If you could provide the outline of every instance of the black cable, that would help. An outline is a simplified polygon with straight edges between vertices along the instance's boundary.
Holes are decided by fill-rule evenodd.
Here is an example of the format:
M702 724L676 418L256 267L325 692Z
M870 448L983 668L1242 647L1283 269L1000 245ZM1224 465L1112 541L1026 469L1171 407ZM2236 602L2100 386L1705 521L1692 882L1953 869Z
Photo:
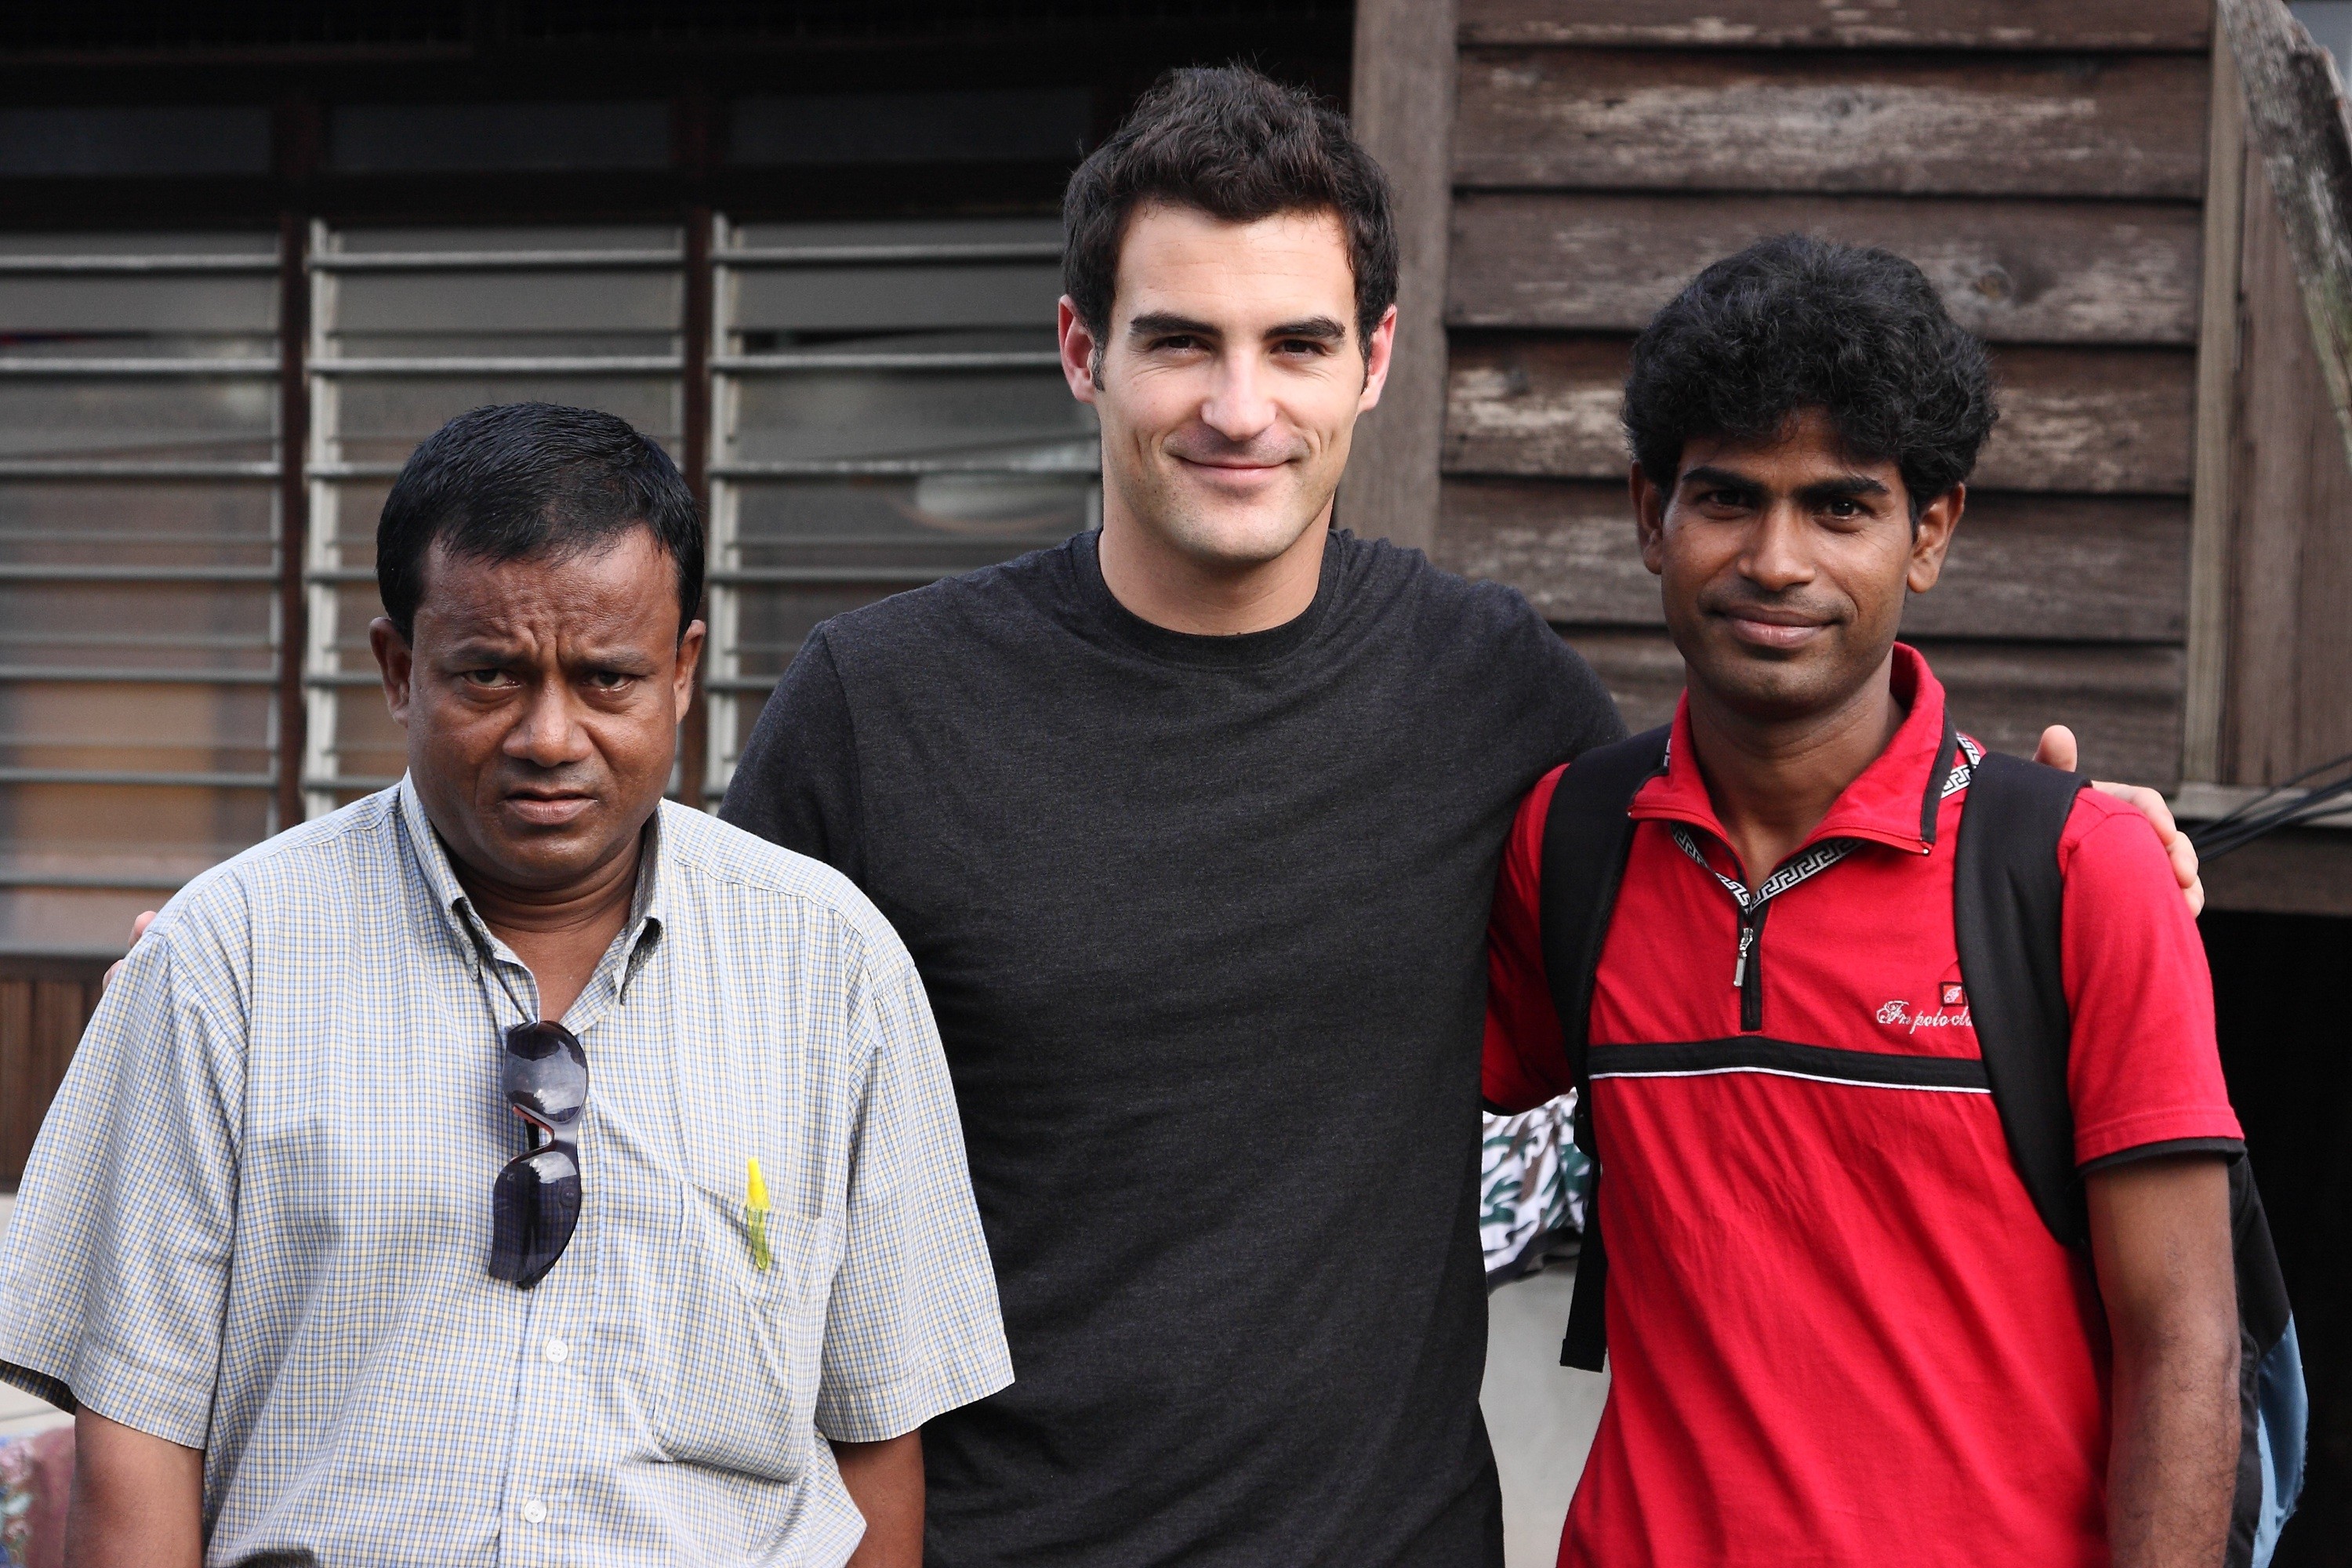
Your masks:
M2279 794L2308 780L2352 763L2352 752L2307 769L2254 796L2222 817L2190 829L2188 836L2201 859L2211 859L2231 852L2274 830L2325 815L2337 807L2337 803L2352 798L2352 775L2287 800L2278 800Z

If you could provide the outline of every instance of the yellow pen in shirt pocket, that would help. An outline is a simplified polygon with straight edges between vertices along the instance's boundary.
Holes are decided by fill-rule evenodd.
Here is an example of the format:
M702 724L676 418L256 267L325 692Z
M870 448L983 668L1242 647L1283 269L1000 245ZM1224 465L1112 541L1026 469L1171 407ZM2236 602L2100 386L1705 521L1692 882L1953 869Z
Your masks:
M747 1158L746 1193L744 1209L746 1232L754 1269L762 1272L769 1270L772 1261L767 1233L767 1223L771 1207L769 1196L757 1157Z

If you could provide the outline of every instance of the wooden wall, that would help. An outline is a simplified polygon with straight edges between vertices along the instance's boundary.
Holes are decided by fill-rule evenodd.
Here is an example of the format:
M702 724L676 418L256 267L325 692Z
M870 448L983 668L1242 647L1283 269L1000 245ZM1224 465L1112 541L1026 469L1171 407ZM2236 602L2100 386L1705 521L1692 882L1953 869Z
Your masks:
M1436 556L1454 570L1513 582L1587 654L1637 729L1666 716L1682 677L1633 543L1616 413L1632 334L1703 265L1759 237L1795 229L1885 246L1912 258L1938 283L1956 315L1991 343L2004 387L2002 421L1983 457L1944 584L1914 604L1906 623L1952 689L1958 719L1994 746L2028 752L2044 722L2074 724L2097 773L2169 785L2179 778L2211 37L2206 0L1897 0L1834 9L1805 0L1461 0L1446 321L1450 349Z
M103 965L70 961L0 959L0 1188L15 1189L47 1109L98 1000Z
M2274 198L2257 157L2247 158L2240 278L2227 515L2220 558L2227 563L2220 626L2221 690L2215 749L2216 782L2242 784L2275 783L2352 751L2352 467L2320 368Z

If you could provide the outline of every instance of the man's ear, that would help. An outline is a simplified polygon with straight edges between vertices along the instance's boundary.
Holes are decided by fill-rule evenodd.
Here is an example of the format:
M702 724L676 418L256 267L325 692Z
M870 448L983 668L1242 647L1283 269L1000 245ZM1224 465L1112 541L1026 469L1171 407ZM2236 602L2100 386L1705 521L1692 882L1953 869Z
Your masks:
M412 697L413 651L408 641L388 617L379 616L369 625L370 646L377 661L389 710L395 721L405 727Z
M1662 575L1664 560L1663 528L1667 495L1652 482L1638 460L1629 467L1629 487L1643 562L1654 575Z
M1950 542L1965 508L1966 486L1959 483L1923 509L1913 530L1912 549L1906 579L1910 593L1924 594L1936 586Z
M1365 381L1358 413L1367 412L1378 405L1391 363L1398 316L1398 306L1391 304L1376 325L1365 345Z
M1081 318L1071 298L1066 295L1059 300L1057 309L1057 335L1061 363L1069 390L1076 400L1091 405L1096 402L1103 343Z
M688 624L678 641L673 677L674 688L674 708L678 720L682 721L691 706L697 668L707 639L707 625L702 619L696 619Z

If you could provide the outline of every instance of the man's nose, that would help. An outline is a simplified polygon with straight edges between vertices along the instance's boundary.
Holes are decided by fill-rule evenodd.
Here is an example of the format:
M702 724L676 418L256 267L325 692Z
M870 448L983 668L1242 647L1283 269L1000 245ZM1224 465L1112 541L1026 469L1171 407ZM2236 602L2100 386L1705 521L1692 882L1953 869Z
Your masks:
M1792 502L1769 503L1760 515L1739 563L1742 574L1766 591L1780 591L1810 581L1814 574L1811 561L1805 548L1809 525L1801 509Z
M506 746L507 753L545 769L582 761L589 752L585 729L578 723L572 695L565 682L551 679L541 682L534 689L516 726L509 732Z
M1247 354L1230 355L1219 365L1215 384L1200 411L1201 421L1230 441L1238 444L1253 440L1273 425L1278 416L1255 357Z

